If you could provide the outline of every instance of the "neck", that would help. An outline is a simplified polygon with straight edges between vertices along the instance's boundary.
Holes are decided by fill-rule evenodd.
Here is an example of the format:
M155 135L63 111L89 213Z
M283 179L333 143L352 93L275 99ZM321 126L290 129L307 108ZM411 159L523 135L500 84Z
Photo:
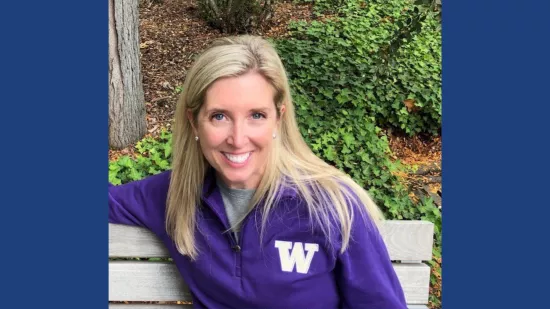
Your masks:
M236 190L249 191L253 191L257 189L255 188L246 187L246 185L242 184L241 185L237 184L238 185L232 184L228 184L219 173L215 172L216 177L216 181L218 185L223 187L229 190Z

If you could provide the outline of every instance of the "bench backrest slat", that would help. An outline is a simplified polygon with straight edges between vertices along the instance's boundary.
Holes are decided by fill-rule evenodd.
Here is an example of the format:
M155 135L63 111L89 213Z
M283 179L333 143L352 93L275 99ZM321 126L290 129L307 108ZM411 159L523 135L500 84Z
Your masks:
M432 255L433 237L433 223L425 221L385 221L381 226L380 230L388 249L392 261L424 261L431 260ZM122 225L109 224L109 257L169 257L168 252L160 240L154 234L147 230L142 228Z
M396 261L428 261L432 259L434 227L433 223L426 221L404 221L390 220L382 223L380 231L389 252L391 260Z
M111 261L109 265L109 301L192 301L191 296L180 275L174 264L167 262L125 261ZM408 304L426 304L429 296L429 287L430 270L428 266L424 264L406 264L394 263L394 268L402 285L405 295Z
M109 268L109 301L192 301L191 296L178 271L174 264L169 262L133 261L110 261Z
M158 237L148 230L140 227L129 226L109 223L109 257L169 257L168 251Z

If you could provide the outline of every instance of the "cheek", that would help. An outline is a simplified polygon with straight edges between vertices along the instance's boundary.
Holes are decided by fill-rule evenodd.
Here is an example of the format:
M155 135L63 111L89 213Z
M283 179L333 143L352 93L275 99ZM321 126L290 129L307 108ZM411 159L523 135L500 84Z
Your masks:
M210 151L219 146L225 141L227 135L224 130L208 128L204 128L206 129L201 130L201 146L204 152Z
M259 147L269 147L273 142L273 134L274 130L270 127L266 127L266 128L257 129L253 130L251 134L249 135L251 140Z

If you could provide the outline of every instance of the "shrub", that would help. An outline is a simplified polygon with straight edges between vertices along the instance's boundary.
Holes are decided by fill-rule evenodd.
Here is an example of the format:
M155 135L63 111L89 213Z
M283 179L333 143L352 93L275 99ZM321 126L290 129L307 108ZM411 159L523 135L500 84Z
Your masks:
M337 89L322 88L317 91L304 91L315 85L319 85L331 79L331 75L319 74L311 75L304 79L290 79L293 96L296 107L296 114L302 135L314 153L330 164L349 174L356 182L369 191L375 200L382 208L387 217L397 219L420 219L422 211L413 204L409 197L406 189L395 174L402 168L399 163L390 161L390 151L387 138L376 124L374 116L369 116L368 112L360 102L358 95L346 89ZM303 70L291 74L303 74ZM338 100L330 99L336 96Z
M199 0L199 11L202 17L213 27L219 29L223 32L228 33L245 33L258 26L270 20L273 12L272 7L273 0L237 0L233 1L215 0Z
M315 99L321 97L338 105L342 108L355 108L359 106L367 110L369 115L375 118L376 123L385 128L395 128L411 135L422 132L438 134L441 126L441 54L440 23L436 12L429 11L423 6L415 5L412 0L376 1L367 2L351 0L339 6L337 16L323 22L315 21L308 23L303 21L291 23L292 39L276 42L290 76L304 93L310 93ZM316 4L318 10L326 10L327 2L321 1Z
M171 164L172 134L165 130L162 130L160 136L156 139L149 137L143 139L137 143L135 148L137 156L133 159L128 156L123 156L114 161L109 162L109 182L115 185L123 184L132 181L139 180L147 176L156 174L169 169Z

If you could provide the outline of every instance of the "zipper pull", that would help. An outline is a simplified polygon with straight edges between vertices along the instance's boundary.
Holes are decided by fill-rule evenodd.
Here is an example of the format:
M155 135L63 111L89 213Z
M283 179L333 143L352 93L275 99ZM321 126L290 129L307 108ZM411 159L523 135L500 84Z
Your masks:
M241 247L239 245L236 245L232 246L233 251L237 252L237 253L241 251Z

